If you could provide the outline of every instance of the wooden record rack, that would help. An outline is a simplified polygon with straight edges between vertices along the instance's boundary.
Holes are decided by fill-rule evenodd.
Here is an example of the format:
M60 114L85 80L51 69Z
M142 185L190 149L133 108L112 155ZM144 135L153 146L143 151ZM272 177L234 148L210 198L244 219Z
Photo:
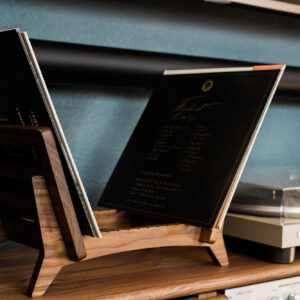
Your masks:
M100 229L102 233L102 239L84 235L82 236L57 150L54 138L50 129L41 127L13 126L0 125L0 151L7 151L14 156L14 163L0 157L0 245L11 240L39 250L39 255L27 291L28 296L34 297L43 295L63 267L70 264L111 254L149 248L183 246L205 247L216 265L228 266L228 258L224 243L222 229L211 230L188 225L164 223L142 217L131 215L122 211L110 210L94 211ZM28 153L34 153L35 160L24 159Z

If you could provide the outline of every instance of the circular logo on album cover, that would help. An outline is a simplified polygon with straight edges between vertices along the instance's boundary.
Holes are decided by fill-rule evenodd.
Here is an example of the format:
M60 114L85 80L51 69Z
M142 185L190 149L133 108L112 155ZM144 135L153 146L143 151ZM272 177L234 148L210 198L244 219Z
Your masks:
M212 88L214 84L215 83L211 80L207 80L202 86L202 90L203 92L207 92L212 89Z

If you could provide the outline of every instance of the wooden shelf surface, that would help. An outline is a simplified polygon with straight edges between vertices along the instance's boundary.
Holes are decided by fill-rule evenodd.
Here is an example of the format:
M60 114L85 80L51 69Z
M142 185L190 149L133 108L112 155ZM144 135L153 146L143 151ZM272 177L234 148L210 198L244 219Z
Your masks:
M229 251L230 266L226 267L215 266L204 249L200 249L196 247L173 247L169 248L150 249L117 254L85 261L67 266L61 271L42 299L65 299L79 300L88 299L99 299L103 300L128 299L132 300L143 299L167 299L184 296L191 295L233 287L300 275L300 252L298 251L296 259L293 264L286 265L269 263L244 254ZM28 282L32 272L38 252L30 248L0 249L0 299L10 300L29 299L25 294Z

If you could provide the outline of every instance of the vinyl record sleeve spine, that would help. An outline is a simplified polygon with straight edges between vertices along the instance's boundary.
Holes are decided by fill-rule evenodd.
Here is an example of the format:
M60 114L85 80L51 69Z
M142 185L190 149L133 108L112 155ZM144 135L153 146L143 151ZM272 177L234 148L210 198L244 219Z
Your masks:
M254 130L243 157L230 189L226 197L226 199L222 209L221 210L214 227L219 228L223 225L226 214L228 210L234 194L235 192L249 156L255 140L261 127L263 121L268 110L277 88L280 81L284 72L286 65L271 65L269 66L257 66L253 67L253 71L261 70L280 69L280 71L274 84L266 104L260 117L256 127Z
M66 140L64 134L54 107L52 102L37 61L36 59L28 37L26 32L22 32L22 33L18 31L19 36L32 71L34 75L35 79L49 116L57 138L69 169L83 208L88 221L93 236L101 238L101 234L94 215L84 188L71 153Z

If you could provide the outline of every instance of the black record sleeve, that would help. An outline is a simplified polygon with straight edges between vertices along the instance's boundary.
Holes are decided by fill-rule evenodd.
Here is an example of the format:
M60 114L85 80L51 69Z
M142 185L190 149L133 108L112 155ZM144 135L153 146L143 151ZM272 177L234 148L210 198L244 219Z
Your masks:
M256 71L250 71L225 72L163 76L160 82L154 91L107 185L99 202L100 205L127 210L133 212L158 217L172 221L179 221L188 224L213 228L221 211L234 179L247 150L255 131L261 120L280 70L262 70Z

